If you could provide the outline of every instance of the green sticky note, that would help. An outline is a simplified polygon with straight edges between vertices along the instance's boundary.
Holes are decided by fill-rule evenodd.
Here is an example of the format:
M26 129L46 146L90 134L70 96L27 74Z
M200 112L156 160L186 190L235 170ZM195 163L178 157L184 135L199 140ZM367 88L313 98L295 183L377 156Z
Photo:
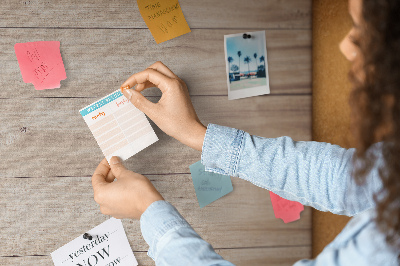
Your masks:
M201 163L201 161L198 161L190 166L190 170L196 194L200 207L201 208L211 203L234 190L233 188L230 176L227 176L210 172L205 171L205 167Z

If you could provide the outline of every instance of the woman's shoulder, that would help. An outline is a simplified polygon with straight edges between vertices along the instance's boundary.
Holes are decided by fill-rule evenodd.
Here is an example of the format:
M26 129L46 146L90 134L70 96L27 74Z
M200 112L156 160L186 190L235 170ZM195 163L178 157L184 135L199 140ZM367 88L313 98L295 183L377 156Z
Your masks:
M376 209L372 208L361 213L351 219L339 235L335 239L335 240L326 247L326 252L333 252L345 256L341 259L346 259L348 252L351 252L353 261L365 261L369 265L398 265L397 258L400 252L393 248L386 242L385 235L380 230L375 220L376 216Z

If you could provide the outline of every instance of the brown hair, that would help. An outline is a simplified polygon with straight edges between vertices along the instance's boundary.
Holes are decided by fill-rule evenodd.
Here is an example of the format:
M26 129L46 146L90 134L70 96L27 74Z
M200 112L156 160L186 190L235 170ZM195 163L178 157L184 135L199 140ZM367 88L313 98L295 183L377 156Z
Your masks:
M363 0L361 33L355 43L360 49L362 56L362 64L358 67L363 73L363 79L357 78L357 65L351 72L350 75L354 88L350 101L355 119L355 129L357 142L357 149L355 160L363 162L361 166L356 168L354 174L355 179L360 184L364 181L367 175L375 164L376 158L366 151L377 141L382 141L382 157L385 165L379 169L379 174L382 181L383 187L374 197L377 213L376 222L381 232L385 234L387 243L396 249L400 251L400 18L400 0Z

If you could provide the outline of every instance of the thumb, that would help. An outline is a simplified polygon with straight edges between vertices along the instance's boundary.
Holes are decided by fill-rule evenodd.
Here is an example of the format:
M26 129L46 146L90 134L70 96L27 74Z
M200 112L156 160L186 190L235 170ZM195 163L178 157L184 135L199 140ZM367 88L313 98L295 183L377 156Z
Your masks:
M123 176L123 172L127 170L123 164L120 158L116 156L113 156L110 160L110 167L112 172L117 179L121 178Z
M108 163L106 159L103 159L98 166L95 171L92 177L92 185L94 189L102 185L104 185L108 184L106 181L106 177L108 174L110 170L109 164Z
M133 89L125 89L123 92L124 96L129 99L134 106L147 115L155 106L155 104L151 102L144 96L139 92Z

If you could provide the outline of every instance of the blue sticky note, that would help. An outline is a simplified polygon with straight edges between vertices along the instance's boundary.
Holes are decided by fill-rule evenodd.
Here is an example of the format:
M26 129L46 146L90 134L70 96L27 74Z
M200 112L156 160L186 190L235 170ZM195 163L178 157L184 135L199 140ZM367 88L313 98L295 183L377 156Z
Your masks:
M205 167L201 163L201 161L198 161L190 166L190 170L196 194L200 207L201 208L211 203L234 190L233 188L230 176L227 176L210 172L205 171Z

